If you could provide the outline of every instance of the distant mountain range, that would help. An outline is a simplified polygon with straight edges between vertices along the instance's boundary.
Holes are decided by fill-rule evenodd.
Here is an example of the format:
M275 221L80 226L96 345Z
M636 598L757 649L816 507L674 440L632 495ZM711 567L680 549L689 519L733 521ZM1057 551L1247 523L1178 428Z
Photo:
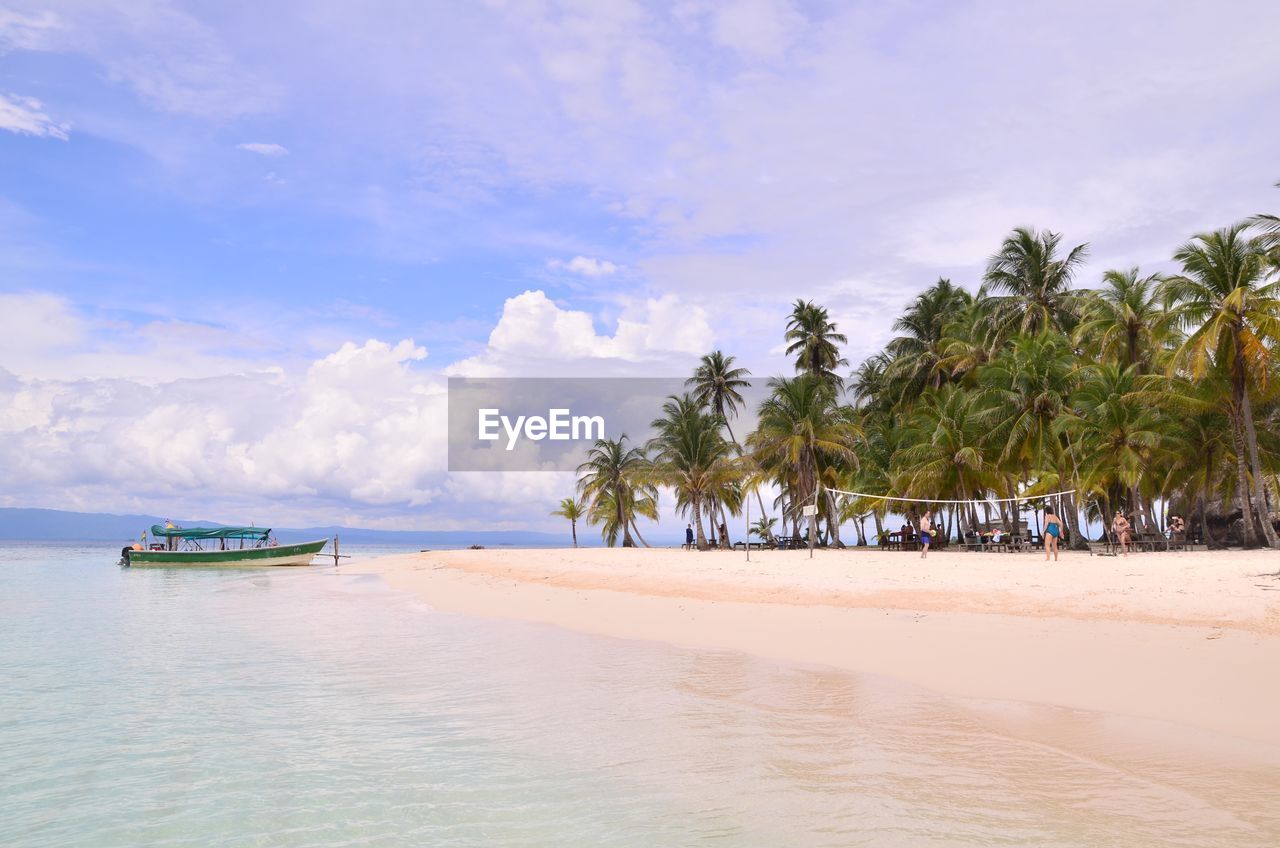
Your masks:
M35 541L111 540L121 542L136 539L143 530L164 522L163 518L146 515L123 515L26 508L0 508L0 539ZM437 546L454 547L471 545L529 547L563 547L570 543L568 528L561 534L524 531L458 530L387 531L336 526L302 528L273 528L278 539L283 542L299 541L339 535L343 543L396 545L408 548ZM179 526L216 525L220 522L174 519ZM580 535L580 541L599 544L597 539L585 539Z

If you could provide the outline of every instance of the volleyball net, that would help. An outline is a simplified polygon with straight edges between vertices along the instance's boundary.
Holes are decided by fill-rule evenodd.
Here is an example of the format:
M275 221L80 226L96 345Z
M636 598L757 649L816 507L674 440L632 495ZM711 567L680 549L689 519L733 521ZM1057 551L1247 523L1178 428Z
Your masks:
M1062 497L1076 493L1076 488L1039 494L999 498L946 499L923 497L908 497L857 492L830 487L824 487L824 491L849 497L877 501L883 501L930 505L950 504L955 505L971 505L1029 502L1045 502L1052 501L1060 504Z

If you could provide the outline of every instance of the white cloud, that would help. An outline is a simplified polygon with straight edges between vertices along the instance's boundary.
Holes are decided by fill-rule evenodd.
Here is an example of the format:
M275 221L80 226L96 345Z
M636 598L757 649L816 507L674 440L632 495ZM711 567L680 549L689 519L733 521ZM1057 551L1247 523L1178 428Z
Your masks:
M69 124L57 122L46 113L40 100L15 94L5 95L0 93L0 128L14 133L68 140Z
M66 347L80 341L85 335L84 323L67 300L52 294L39 292L7 293L0 292L0 361L12 365L17 358L27 355L44 356L48 351Z
M469 376L557 376L573 372L598 374L615 373L618 366L680 361L684 364L670 373L683 373L685 361L710 350L714 339L705 311L672 295L627 302L616 320L614 335L597 334L591 313L559 307L539 289L506 299L500 319L489 336L486 352L450 366L449 372Z
M235 54L219 30L167 0L86 4L72 0L12 0L10 6L29 7L29 13L11 10L0 15L0 43L10 48L79 54L100 65L109 81L127 85L147 104L165 112L222 120L262 111L277 100L281 91L273 82L259 78L242 58Z
M350 342L304 371L177 380L152 385L130 380L25 380L0 370L0 466L5 467L0 493L3 500L95 509L127 500L134 505L158 511L255 510L260 521L276 502L283 513L327 517L352 508L374 511L390 505L402 512L430 504L442 492L445 452L445 397L441 378L413 367L427 352L409 340L394 345L372 339L360 345Z
M562 270L585 277L595 279L609 276L615 274L618 270L618 266L607 260L578 255L567 261L558 259L549 260L547 266L554 270Z
M247 142L236 145L237 149L243 150L264 156L271 157L279 157L288 155L289 151L286 147L273 143Z
M50 32L60 27L58 16L46 9L38 14L26 15L7 9L0 9L0 54L12 49L41 49L48 39Z
M807 23L801 14L786 0L746 0L742 2L718 5L714 14L711 31L713 42L737 51L746 57L754 59L779 59L802 32Z
M169 359L168 370L202 377L32 376L32 370L75 375L93 357L107 373L129 371L132 361L102 346L101 328L78 315L72 304L49 294L0 295L0 360L10 365L13 352L24 373L0 372L0 503L92 510L133 510L296 525L331 521L377 526L522 527L554 525L542 513L572 489L572 475L553 473L450 474L447 470L446 373L559 375L573 373L683 374L712 341L705 314L671 295L628 302L619 310L613 335L596 333L590 313L559 307L538 290L509 299L482 355L445 371L425 367L426 349L410 340L349 342L303 366L265 367L266 358L238 362L219 353L246 341L218 327L158 321L129 327L126 334L146 355Z

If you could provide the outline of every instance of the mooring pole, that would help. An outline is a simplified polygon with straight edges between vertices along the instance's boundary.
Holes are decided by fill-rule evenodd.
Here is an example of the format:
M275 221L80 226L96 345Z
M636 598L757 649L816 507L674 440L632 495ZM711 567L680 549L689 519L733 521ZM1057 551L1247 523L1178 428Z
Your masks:
M336 533L333 540L333 550L334 566L338 568L339 562L339 537Z

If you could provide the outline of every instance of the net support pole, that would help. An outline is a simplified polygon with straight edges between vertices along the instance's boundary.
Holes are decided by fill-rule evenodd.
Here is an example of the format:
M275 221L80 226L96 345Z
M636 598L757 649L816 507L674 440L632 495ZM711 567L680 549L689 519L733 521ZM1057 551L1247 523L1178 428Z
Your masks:
M809 547L809 559L813 558L816 541L816 535L817 519L816 515L817 501L817 494L816 492L813 507L813 511L808 517Z

